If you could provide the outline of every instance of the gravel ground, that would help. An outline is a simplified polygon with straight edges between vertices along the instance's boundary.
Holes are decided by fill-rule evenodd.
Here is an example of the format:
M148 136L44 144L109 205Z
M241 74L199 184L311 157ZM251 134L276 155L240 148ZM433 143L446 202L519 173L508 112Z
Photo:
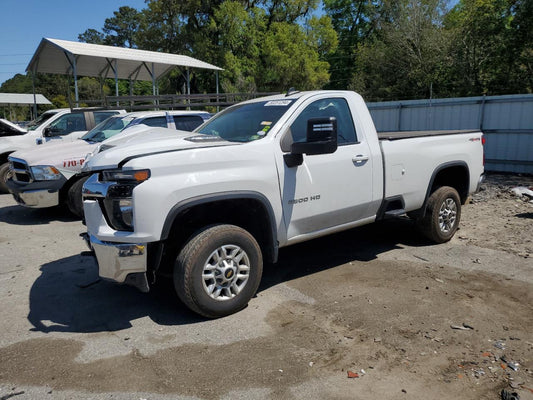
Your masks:
M533 204L527 196L517 197L509 191L516 186L533 187L532 177L490 174L482 189L463 210L460 232L448 243L434 246L417 235L408 219L379 223L282 249L278 264L267 266L259 292L244 311L219 320L204 320L189 312L168 289L142 294L134 289L98 280L96 266L78 236L84 226L61 210L30 210L17 206L9 196L0 194L0 299L3 317L0 321L0 399L327 399L500 399L501 389L517 392L522 400L533 400Z

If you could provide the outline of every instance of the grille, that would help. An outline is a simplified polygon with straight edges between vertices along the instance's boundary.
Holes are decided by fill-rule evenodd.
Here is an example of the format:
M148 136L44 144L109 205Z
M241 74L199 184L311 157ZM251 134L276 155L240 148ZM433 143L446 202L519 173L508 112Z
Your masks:
M12 178L14 182L21 183L30 183L33 181L29 167L23 160L14 159L10 159L10 166L12 173Z

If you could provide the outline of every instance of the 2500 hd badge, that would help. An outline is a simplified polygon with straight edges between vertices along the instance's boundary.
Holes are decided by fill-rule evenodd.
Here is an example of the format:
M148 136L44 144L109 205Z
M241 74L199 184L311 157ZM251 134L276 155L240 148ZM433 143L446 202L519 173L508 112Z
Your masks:
M319 194L317 195L313 195L313 196L296 199L290 200L288 202L289 205L299 204L301 203L305 203L309 201L313 201L320 200L320 196Z

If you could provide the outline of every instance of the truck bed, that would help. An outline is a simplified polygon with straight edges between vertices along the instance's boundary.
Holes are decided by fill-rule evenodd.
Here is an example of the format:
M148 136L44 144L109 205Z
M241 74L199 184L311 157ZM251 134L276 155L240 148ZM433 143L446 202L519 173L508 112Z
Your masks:
M379 140L388 140L390 141L410 138L435 136L446 135L464 134L471 133L479 132L479 130L472 129L470 130L436 130L414 131L400 131L382 132L378 132L378 136Z

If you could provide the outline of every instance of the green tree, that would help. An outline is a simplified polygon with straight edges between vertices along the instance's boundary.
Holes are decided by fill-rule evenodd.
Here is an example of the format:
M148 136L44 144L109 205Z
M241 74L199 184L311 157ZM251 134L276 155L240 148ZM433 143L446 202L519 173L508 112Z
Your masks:
M303 28L298 25L281 22L272 23L270 30L265 35L262 45L262 64L257 78L259 90L278 91L284 91L293 86L301 90L318 89L325 85L329 81L328 62L320 61L317 49L308 45Z
M105 20L103 30L105 37L105 44L122 47L127 47L132 48L137 47L136 42L136 37L138 33L141 22L141 13L132 7L123 6L119 8L119 10L114 12L114 16Z
M188 55L223 67L222 85L226 90L249 91L257 90L266 91L288 89L288 85L302 88L320 87L326 83L329 77L327 70L328 64L319 58L331 51L336 44L336 35L328 17L309 19L310 13L318 4L318 0L224 1L205 1L195 0L188 2L173 0L150 0L144 14L143 36L138 44L144 48ZM195 70L191 74L194 91L203 91L213 86L212 71L206 74ZM175 90L179 90L180 75L177 75ZM319 38L315 30L324 33L324 38Z
M438 92L443 83L448 43L442 24L446 9L446 2L442 0L403 0L384 3L382 11L384 17L376 27L372 38L358 45L356 52L356 66L349 87L374 100L386 100L430 97L431 91Z
M113 17L107 18L104 22L102 32L92 28L88 29L84 32L78 35L78 40L82 42L133 48L137 47L137 38L142 20L142 13L133 8L126 6L121 6L118 11L115 11Z
M91 28L89 29L88 29L84 32L78 35L78 40L81 42L89 43L94 44L105 44L105 36L103 33Z
M219 49L223 52L221 63L225 69L222 73L222 86L225 92L252 92L257 90L257 84L256 80L258 69L260 63L261 45L266 27L266 14L263 9L255 8L246 9L239 1L225 1L214 13L210 28L217 33Z
M330 64L331 80L328 86L332 88L346 89L356 71L356 60L357 48L368 41L371 37L376 27L383 18L382 12L383 4L382 0L324 0L324 9L331 20L334 29L338 37L338 45L333 53L328 55L327 60Z
M512 34L508 37L509 55L507 62L513 62L514 66L511 77L513 84L514 93L533 93L533 1L529 0L517 0L512 8L514 17L511 22ZM519 87L516 86L519 82Z
M450 54L453 59L453 66L450 71L450 81L454 91L462 96L472 95L526 92L532 90L532 29L532 9L531 1L517 0L461 0L446 17L446 26L450 32L454 45Z

